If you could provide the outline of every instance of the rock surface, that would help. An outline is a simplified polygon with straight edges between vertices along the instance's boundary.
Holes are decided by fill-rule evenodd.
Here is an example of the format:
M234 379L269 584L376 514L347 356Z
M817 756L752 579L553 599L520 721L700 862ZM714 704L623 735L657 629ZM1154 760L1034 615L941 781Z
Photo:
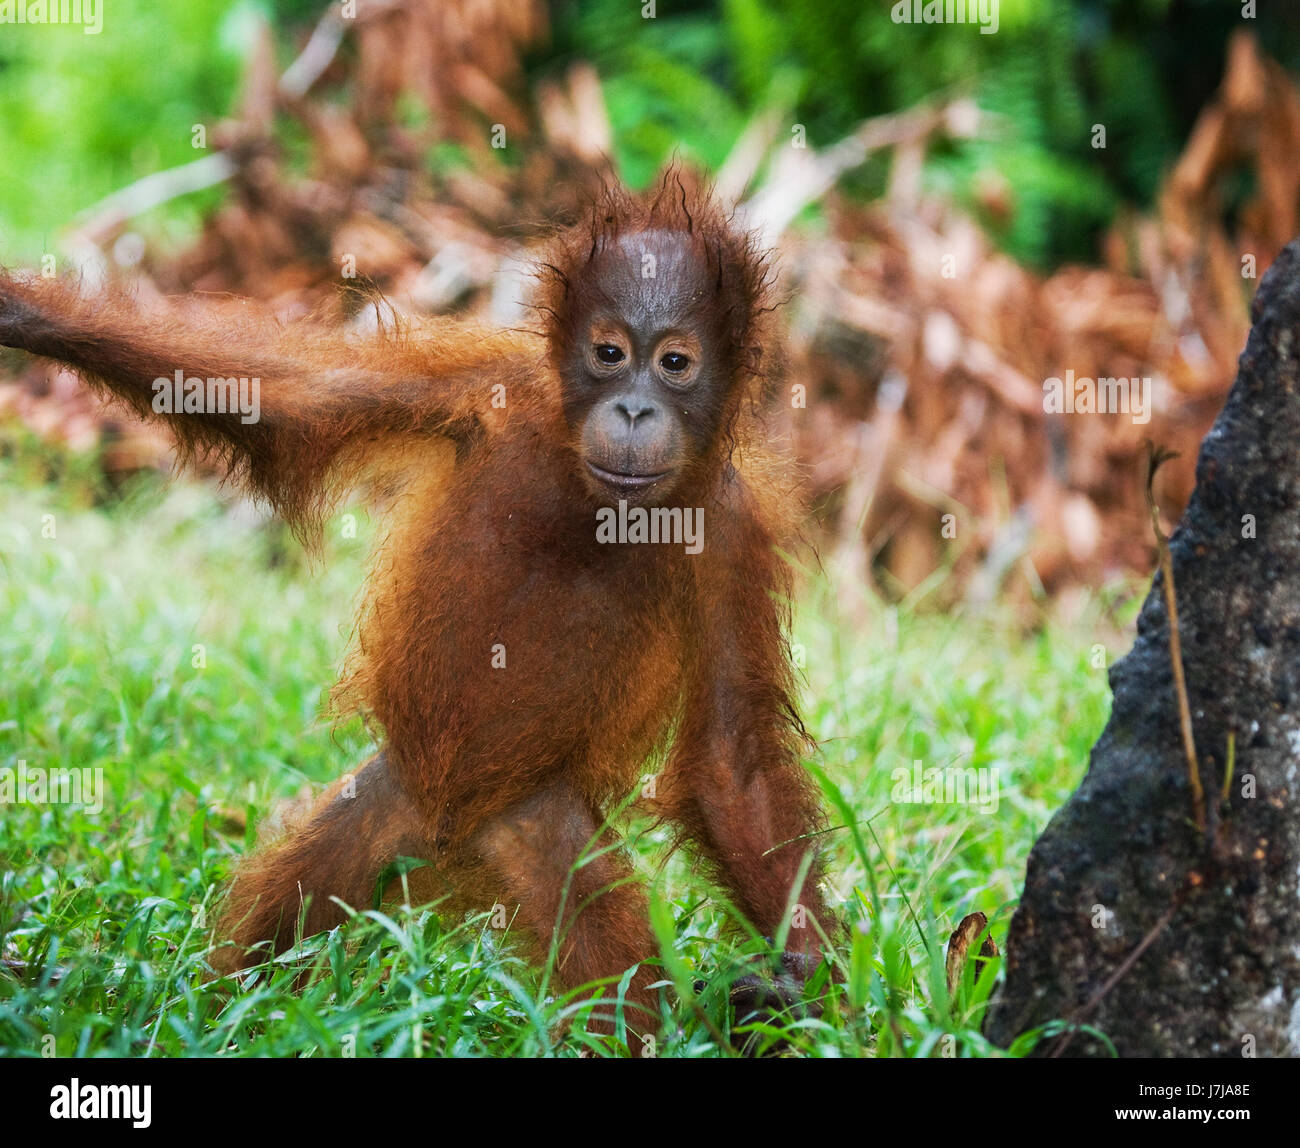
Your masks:
M1024 891L1007 938L1007 978L989 1014L985 1033L1003 1047L1026 1028L1071 1017L1105 1032L1121 1057L1300 1056L1300 392L1300 243L1299 239L1286 248L1262 281L1252 309L1253 328L1226 405L1200 449L1196 489L1171 543L1187 687L1201 778L1212 806L1222 785L1230 733L1235 733L1235 771L1213 844L1196 828L1171 667L1163 578L1158 574L1140 614L1135 647L1109 672L1114 707L1081 786L1050 823L1030 854ZM1077 1031L1062 1050L1053 1036L1039 1042L1035 1054L1110 1055L1103 1041ZM1170 911L1146 950L1098 1001L1098 991Z

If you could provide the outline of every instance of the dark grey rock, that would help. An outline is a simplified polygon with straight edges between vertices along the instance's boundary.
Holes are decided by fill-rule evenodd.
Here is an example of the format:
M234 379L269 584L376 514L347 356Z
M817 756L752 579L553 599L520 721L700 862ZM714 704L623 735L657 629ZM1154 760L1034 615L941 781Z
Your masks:
M1171 543L1189 700L1206 799L1217 806L1230 731L1237 737L1235 775L1212 844L1195 827L1171 668L1163 580L1158 574L1139 617L1136 645L1110 672L1113 710L1080 788L1054 817L1030 854L1024 891L1007 938L1007 978L990 1012L985 1033L1003 1047L1028 1027L1075 1016L1172 906L1179 906L1168 924L1116 985L1082 1020L1106 1033L1122 1057L1300 1056L1300 359L1300 239L1287 247L1263 279L1252 308L1253 328L1226 405L1200 449L1195 492ZM1108 1055L1103 1043L1078 1032L1065 1051L1067 1055ZM1053 1052L1054 1039L1038 1045L1039 1056Z

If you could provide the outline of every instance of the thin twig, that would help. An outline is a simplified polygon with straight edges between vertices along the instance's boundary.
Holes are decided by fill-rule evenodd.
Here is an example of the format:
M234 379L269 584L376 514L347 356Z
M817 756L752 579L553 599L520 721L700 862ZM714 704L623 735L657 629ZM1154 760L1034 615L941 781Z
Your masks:
M1084 1005L1075 1012L1069 1023L1073 1026L1057 1043L1048 1058L1060 1058L1078 1031L1078 1024L1099 1005L1104 998L1128 972L1171 921L1182 904L1182 896L1180 895L1111 975Z
M210 187L225 181L235 174L236 166L228 152L218 151L173 168L150 174L100 200L79 216L86 221L77 228L81 235L97 244L131 218L180 196Z
M178 197L221 183L231 178L237 171L236 161L228 151L218 151L193 161L146 176L113 193L78 214L77 234L98 246L116 229L133 217ZM318 23L306 46L277 82L277 92L290 101L303 98L334 60L346 30L346 23L332 6ZM369 17L393 5L376 5L365 12Z
M1227 745L1226 762L1221 795L1223 804L1229 802L1231 785L1235 771L1235 756L1236 752L1235 737L1235 731L1229 731L1227 737Z
M280 95L291 100L302 99L334 60L345 33L345 22L332 5L318 23L302 52L282 75L277 85Z
M1182 658L1180 632L1172 560L1167 538L1162 532L1153 491L1154 476L1158 467L1176 455L1147 441L1148 467L1145 495L1157 544L1168 616L1170 657L1179 709L1181 734L1192 794L1194 822L1203 834L1206 829L1205 796L1200 777Z

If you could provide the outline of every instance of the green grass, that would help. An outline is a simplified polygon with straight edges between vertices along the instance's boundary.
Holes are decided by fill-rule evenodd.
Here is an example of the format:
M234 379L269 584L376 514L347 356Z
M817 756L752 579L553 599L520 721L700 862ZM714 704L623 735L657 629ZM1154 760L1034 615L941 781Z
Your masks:
M334 729L322 715L322 696L343 656L364 563L366 530L348 540L335 521L314 567L279 526L257 523L202 484L140 480L110 499L90 498L84 462L54 483L35 481L29 452L0 452L0 768L101 767L107 792L102 812L60 804L0 804L0 1055L532 1056L614 1052L580 1030L590 992L557 999L544 971L528 966L489 919L441 919L428 906L367 911L347 929L309 941L231 995L204 979L209 916L224 879L274 802L337 776L366 754L371 741L357 720ZM943 978L943 942L964 914L982 909L1002 943L1031 843L1080 778L1109 706L1104 672L1092 666L1091 649L1108 632L1110 658L1120 652L1096 605L1071 629L1047 621L1028 636L1005 620L897 612L873 602L870 620L855 628L837 622L833 595L814 585L801 603L796 637L806 655L805 713L830 804L829 897L852 925L839 955L841 978L822 1017L772 1029L805 1055L990 1055L978 1029L997 963L949 1002ZM665 946L664 975L695 1002L676 1006L656 1051L662 1056L719 1056L728 983L763 944L738 930L718 892L698 879L682 853L663 864L662 836L638 820L629 827L639 867L652 883L655 926ZM1001 789L996 814L968 805L893 802L891 771L915 761L995 768ZM319 970L302 988L303 962Z

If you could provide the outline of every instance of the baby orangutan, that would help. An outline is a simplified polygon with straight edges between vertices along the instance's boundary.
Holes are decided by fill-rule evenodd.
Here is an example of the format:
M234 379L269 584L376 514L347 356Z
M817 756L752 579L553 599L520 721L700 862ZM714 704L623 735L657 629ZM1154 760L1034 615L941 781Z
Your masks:
M654 939L643 894L605 824L607 811L637 787L648 755L671 742L652 806L701 857L757 932L774 938L793 911L785 967L799 981L819 964L832 924L819 891L820 866L805 859L821 818L816 792L805 768L787 644L788 572L779 552L800 509L783 492L780 463L764 451L754 411L769 283L767 260L708 197L667 176L645 197L609 190L582 223L558 235L540 268L542 333L490 331L445 319L420 320L355 341L309 323L284 329L239 304L165 315L82 298L73 284L0 275L0 343L61 362L146 418L164 417L186 453L218 452L241 482L301 530L311 530L340 491L376 471L405 478L394 521L375 567L340 699L365 711L383 732L384 749L323 794L297 828L253 854L236 872L220 925L216 967L241 969L347 917L333 899L368 908L379 879L400 855L429 861L433 893L455 908L511 905L544 954L558 935L557 977L567 988L617 979L638 964L627 993L629 1029L638 1036L658 1028ZM256 419L202 393L203 380L258 380ZM741 1009L779 1001L749 977L733 996ZM175 380L200 379L193 403ZM612 1032L608 1007L594 1026Z

